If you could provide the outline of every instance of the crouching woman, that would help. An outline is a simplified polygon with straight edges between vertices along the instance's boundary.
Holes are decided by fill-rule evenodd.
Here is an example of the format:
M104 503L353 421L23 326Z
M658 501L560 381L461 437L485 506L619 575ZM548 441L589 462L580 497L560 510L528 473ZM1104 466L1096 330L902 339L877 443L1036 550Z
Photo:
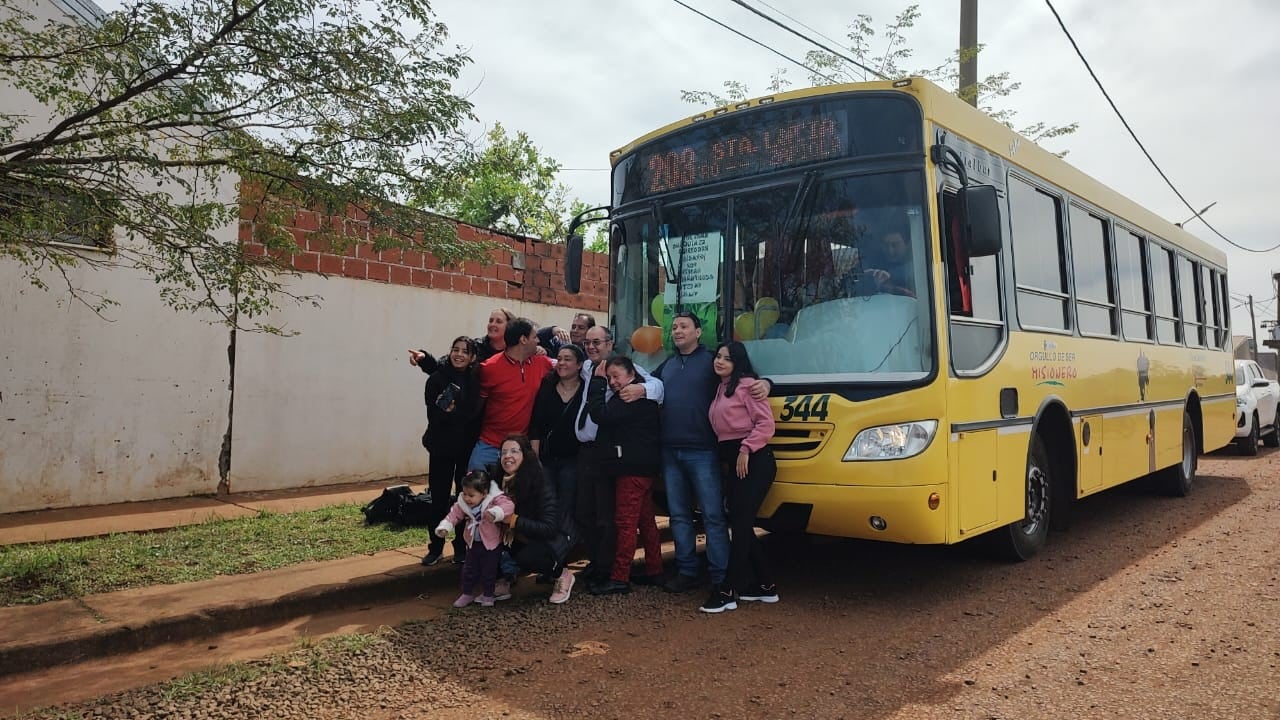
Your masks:
M514 511L508 519L508 538L513 559L521 572L537 574L555 578L555 584L549 601L560 605L569 599L575 578L564 564L565 555L575 542L572 519L567 511L563 515L558 505L556 489L545 478L542 467L528 437L518 434L508 436L501 445L499 458L505 491L514 503Z

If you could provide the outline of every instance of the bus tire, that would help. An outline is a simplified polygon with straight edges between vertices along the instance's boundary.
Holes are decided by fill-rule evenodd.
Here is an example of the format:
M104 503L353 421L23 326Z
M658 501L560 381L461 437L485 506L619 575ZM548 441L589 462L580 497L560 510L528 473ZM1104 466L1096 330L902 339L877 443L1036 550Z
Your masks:
M1197 468L1198 459L1195 432L1193 424L1189 414L1184 412L1182 427L1181 459L1178 463L1162 471L1160 487L1166 495L1178 497L1184 497L1190 494ZM1256 442L1254 451L1256 455Z
M1237 447L1241 455L1250 456L1254 456L1258 455L1259 429L1258 425L1259 419L1256 412L1252 415L1251 422L1251 428L1247 437L1237 439Z
M1271 427L1270 432L1262 435L1261 438L1263 445L1269 448L1273 448L1280 447L1280 415L1277 415L1277 418Z
M1043 441L1038 435L1032 435L1028 451L1026 474L1026 513L1023 519L1008 525L996 531L997 548L1001 556L1008 560L1017 562L1029 559L1042 549L1047 540L1053 491L1052 473L1048 454Z

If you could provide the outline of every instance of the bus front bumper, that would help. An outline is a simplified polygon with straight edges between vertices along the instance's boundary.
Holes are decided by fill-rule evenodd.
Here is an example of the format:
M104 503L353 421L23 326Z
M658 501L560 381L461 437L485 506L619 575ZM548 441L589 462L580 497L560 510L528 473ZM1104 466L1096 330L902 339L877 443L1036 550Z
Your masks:
M946 542L946 521L947 505L946 486L942 484L899 487L822 485L775 482L758 513L760 526L774 532L807 532L813 534L919 544L938 544ZM937 509L930 509L930 496L936 493L938 498Z

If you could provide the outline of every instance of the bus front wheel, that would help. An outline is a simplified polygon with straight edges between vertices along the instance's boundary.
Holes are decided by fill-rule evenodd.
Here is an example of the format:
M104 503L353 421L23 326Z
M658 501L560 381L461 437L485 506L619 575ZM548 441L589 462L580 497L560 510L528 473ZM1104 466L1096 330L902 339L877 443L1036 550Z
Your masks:
M1052 489L1052 478L1048 454L1040 437L1033 434L1028 450L1025 495L1025 515L1022 520L1012 523L997 531L998 547L1001 555L1012 561L1024 561L1035 555L1046 543L1049 529Z

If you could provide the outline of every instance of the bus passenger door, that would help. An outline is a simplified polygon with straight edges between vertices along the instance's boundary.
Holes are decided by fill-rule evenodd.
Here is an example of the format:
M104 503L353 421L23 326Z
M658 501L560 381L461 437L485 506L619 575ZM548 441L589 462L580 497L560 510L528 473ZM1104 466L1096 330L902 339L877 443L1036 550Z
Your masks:
M997 489L996 474L997 452L997 431L992 429L959 433L957 445L958 470L957 497L960 535L965 536L997 520Z
M1078 451L1078 494L1082 496L1101 487L1103 479L1103 415L1096 415L1082 418L1076 429L1076 440Z

